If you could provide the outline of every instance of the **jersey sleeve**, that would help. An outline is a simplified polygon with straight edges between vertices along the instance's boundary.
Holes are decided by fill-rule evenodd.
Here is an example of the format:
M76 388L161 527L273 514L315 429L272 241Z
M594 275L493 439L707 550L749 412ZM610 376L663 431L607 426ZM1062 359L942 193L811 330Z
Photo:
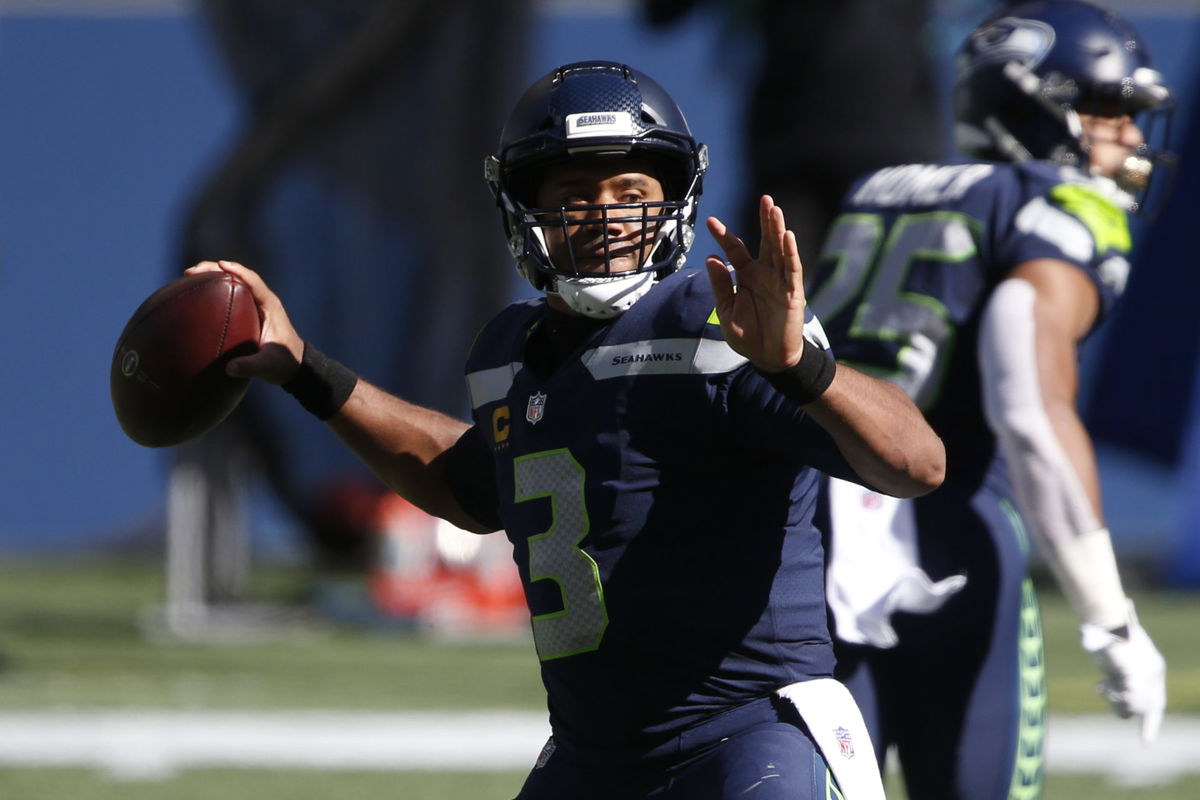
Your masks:
M448 452L447 471L451 492L463 510L476 521L495 530L503 528L499 515L495 468L494 460L484 436L476 425L464 432Z
M1126 212L1098 187L1086 181L1040 182L1039 190L1030 192L1013 215L1002 249L1002 263L1014 266L1034 259L1049 258L1063 261L1082 269L1097 287L1101 298L1101 320L1106 316L1124 289L1129 269L1128 256L1133 246Z
M747 365L736 372L732 378L728 394L728 409L737 431L752 447L783 456L796 464L811 467L834 477L866 485L844 458L831 436L796 404L786 398L752 367Z

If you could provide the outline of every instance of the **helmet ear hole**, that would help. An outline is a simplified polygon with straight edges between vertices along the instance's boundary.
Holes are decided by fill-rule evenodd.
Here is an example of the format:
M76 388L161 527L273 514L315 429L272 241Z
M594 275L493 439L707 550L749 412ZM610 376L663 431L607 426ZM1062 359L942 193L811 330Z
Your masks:
M526 169L511 176L507 182L507 193L519 206L532 207L536 205L536 197L540 182L539 170Z

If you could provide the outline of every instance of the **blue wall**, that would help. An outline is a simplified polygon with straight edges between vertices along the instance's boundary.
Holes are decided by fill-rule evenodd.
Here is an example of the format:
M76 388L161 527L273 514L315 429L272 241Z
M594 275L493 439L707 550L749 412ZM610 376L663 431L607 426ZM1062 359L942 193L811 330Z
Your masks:
M189 11L130 17L26 16L0 12L0 341L4 344L0 473L0 550L60 550L102 546L161 528L166 453L143 449L126 439L115 422L108 397L109 358L118 332L134 306L176 271L176 225L198 175L217 158L237 123L237 108L203 28ZM546 4L532 33L531 79L561 62L594 57L626 60L658 78L688 113L691 127L713 150L713 166L706 188L704 212L732 220L744 187L739 182L740 87L753 61L745 41L730 44L717 29L722 19L711 11L695 15L667 34L643 30L627 10L591 13L556 11ZM1125 9L1143 29L1170 80L1181 87L1194 71L1183 60L1200 30L1200 11L1182 18L1139 18L1134 9ZM697 263L715 247L703 232L693 253ZM1145 497L1123 500L1120 490L1113 492L1118 519L1126 502L1134 509ZM965 22L954 18L943 26L956 39Z
M4 342L0 498L0 548L62 548L114 537L160 513L164 455L143 449L124 437L115 420L108 395L108 365L119 330L138 303L166 278L173 256L175 223L194 176L207 164L233 123L231 102L201 30L189 16L175 14L144 17L0 17L0 342Z

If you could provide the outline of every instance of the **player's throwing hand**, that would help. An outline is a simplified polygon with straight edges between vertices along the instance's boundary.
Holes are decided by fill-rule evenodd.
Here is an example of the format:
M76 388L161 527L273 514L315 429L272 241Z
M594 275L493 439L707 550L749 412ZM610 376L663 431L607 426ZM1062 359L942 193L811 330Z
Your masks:
M304 351L304 342L292 325L280 299L269 288L258 273L238 263L229 261L204 261L186 270L187 274L220 270L235 275L249 287L258 307L261 323L260 348L255 354L234 359L227 364L226 371L235 377L257 377L274 384L283 384L294 376L300 364Z

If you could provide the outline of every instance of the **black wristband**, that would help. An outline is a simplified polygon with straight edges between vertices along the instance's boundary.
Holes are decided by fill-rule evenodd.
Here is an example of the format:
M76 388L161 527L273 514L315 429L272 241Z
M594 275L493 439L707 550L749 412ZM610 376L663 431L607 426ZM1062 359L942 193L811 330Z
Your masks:
M818 399L830 385L836 371L836 362L827 351L806 340L801 359L793 366L778 372L758 371L770 384L786 397L798 405L805 405Z
M294 377L282 385L283 389L294 396L304 408L321 420L327 420L336 415L350 396L358 381L358 376L342 364L326 356L306 340L301 365Z

